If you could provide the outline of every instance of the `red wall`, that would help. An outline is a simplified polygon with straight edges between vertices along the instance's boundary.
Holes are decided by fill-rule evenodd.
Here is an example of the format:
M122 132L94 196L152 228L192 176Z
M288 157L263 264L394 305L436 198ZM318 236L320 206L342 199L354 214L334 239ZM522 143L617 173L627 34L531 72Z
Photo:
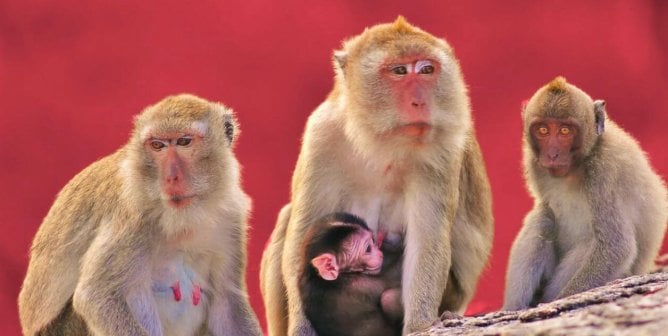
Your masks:
M512 241L532 203L525 190L520 165L520 103L555 75L563 75L596 98L607 99L609 116L638 138L660 174L668 178L667 135L668 111L668 4L661 1L588 1L572 2L544 1L434 2L310 1L198 1L196 5L181 1L106 2L70 1L31 2L15 0L0 2L0 184L4 191L0 193L0 256L3 270L0 276L0 334L19 334L16 299L26 268L30 241L58 191L81 169L124 144L130 131L132 116L169 93L189 92L227 104L236 110L243 131L236 151L242 164L245 189L255 199L250 234L248 280L252 305L261 318L264 310L258 288L259 260L279 208L288 200L290 182L306 117L324 98L332 85L331 54L343 38L360 33L366 26L394 20L398 14L433 34L446 38L454 46L470 89L477 132L484 153L494 193L496 236L490 267L481 280L477 296L469 308L471 313L498 309L501 304L507 256Z

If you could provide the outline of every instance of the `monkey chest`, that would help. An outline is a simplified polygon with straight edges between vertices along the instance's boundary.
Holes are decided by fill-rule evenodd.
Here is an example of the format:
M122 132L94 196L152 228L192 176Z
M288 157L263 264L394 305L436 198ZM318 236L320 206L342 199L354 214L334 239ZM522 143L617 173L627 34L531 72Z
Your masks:
M549 203L554 213L557 226L557 242L560 250L565 251L571 250L576 246L582 246L582 243L593 239L593 231L591 211L586 198L580 193L571 192L568 197L564 197L556 198Z
M151 275L152 281L152 292L155 299L164 335L183 335L194 334L205 321L208 297L207 293L210 289L207 279L207 267L196 258L185 253L169 253L164 256L164 260L154 268Z
M364 219L371 230L375 232L402 232L405 223L404 204L401 195L379 192L365 195L358 195L351 197L344 210L359 216Z

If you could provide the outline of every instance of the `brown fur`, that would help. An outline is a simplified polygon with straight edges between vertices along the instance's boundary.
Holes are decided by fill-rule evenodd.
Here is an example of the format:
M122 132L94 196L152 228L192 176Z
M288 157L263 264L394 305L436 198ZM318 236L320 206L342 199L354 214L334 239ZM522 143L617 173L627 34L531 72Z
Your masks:
M248 302L245 283L246 243L246 219L250 204L240 185L238 164L231 150L234 119L232 112L223 106L189 95L171 96L146 109L136 118L134 131L128 143L116 152L92 164L74 177L61 191L38 231L33 242L29 267L19 297L19 313L24 334L88 334L89 330L100 335L147 335L179 333L164 325L173 321L161 319L152 289L156 275L152 268L165 260L165 253L182 253L185 264L191 259L193 272L202 272L204 278L210 278L210 287L203 288L201 309L205 309L202 326L192 325L192 331L208 329L208 333L218 335L231 332L261 334L259 324ZM168 209L161 196L158 168L145 148L147 132L166 132L189 133L194 121L204 125L206 135L201 145L194 146L186 157L193 167L191 176L197 198L187 209Z
M535 93L522 113L525 125L524 146L524 163L528 188L535 200L534 208L526 215L523 226L512 247L507 275L504 309L511 310L523 309L541 302L547 302L596 287L618 278L649 271L663 239L668 219L668 195L665 184L652 169L646 156L633 138L611 120L605 120L604 101L594 101L583 91L568 83L560 76ZM571 150L576 158L565 177L554 177L538 161L540 148L534 145L529 125L540 118L568 118L578 124L579 144Z
M402 283L402 292L405 311L404 333L420 330L431 324L443 309L462 312L474 293L478 278L487 261L493 234L490 189L480 151L472 126L468 96L458 63L448 44L399 18L395 23L377 25L344 42L343 49L334 53L336 76L335 87L325 102L313 112L307 123L301 151L293 177L291 203L282 210L262 259L261 284L270 335L313 335L313 329L304 315L297 283L297 265L306 264L299 250L309 225L328 213L340 211L349 212L364 218L374 232L380 230L402 234L405 244ZM440 70L431 77L429 96L431 132L424 138L416 140L395 135L394 131L401 122L396 100L387 81L379 73L391 62L416 58L429 60Z

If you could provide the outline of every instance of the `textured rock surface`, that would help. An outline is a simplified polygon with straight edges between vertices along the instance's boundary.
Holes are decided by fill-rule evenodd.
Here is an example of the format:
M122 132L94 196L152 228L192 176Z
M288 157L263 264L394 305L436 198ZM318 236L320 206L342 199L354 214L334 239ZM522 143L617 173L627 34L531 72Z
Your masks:
M436 323L426 332L416 333L412 335L542 335L668 335L668 270L664 269L658 273L631 277L614 281L604 286L530 309L515 312L501 311L473 317L462 317L452 316Z

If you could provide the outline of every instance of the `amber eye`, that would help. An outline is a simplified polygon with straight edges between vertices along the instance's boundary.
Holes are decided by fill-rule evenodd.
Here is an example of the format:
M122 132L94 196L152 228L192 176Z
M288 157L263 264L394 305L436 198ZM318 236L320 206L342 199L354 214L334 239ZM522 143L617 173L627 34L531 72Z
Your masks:
M182 137L177 139L176 144L180 146L185 146L189 145L192 141L192 139L188 137Z
M165 147L165 144L161 141L157 140L153 140L150 142L150 146L155 150L160 150Z
M396 66L391 68L391 72L397 75L403 75L407 74L407 70L406 66L400 65L401 66Z
M420 75L421 74L432 74L434 71L434 67L431 65L427 65L423 67L419 70Z
M560 130L560 134L565 135L569 135L571 132L570 128L566 127L561 127Z
M539 135L547 135L549 132L548 128L543 126L537 128L537 131Z

